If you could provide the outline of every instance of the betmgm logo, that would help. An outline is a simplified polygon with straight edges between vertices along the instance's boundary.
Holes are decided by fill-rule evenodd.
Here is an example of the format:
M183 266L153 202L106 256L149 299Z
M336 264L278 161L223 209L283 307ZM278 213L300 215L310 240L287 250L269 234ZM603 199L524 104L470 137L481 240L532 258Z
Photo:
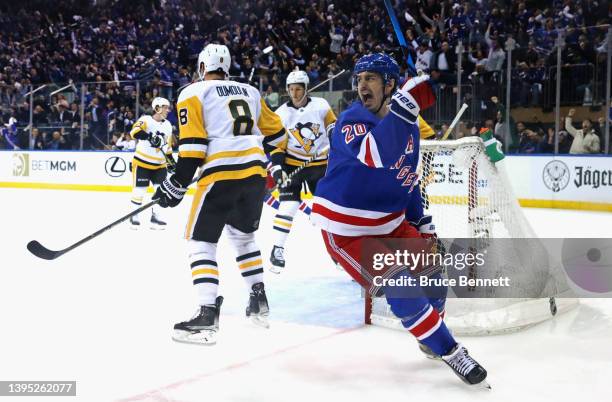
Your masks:
M25 177L29 176L30 167L29 158L29 153L13 153L13 167L12 172L13 176L20 176Z

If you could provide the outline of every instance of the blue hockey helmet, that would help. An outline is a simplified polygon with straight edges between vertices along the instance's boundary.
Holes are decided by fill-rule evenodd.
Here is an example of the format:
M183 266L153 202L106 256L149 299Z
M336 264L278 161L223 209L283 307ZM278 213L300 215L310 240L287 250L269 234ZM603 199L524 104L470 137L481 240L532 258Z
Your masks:
M395 79L396 85L399 84L400 74L400 69L398 63L390 56L384 53L373 53L361 57L355 65L353 73L354 81L354 86L356 83L355 78L359 73L367 71L379 73L382 77L385 84L392 78Z

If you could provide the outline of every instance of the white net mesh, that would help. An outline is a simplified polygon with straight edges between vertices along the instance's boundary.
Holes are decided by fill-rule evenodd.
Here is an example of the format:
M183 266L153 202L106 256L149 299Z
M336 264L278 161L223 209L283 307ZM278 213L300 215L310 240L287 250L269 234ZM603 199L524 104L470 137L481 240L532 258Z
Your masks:
M492 238L503 238L514 239L503 244L495 243L487 245L488 261L496 261L488 269L470 272L470 276L480 278L497 277L504 275L512 277L512 286L505 288L474 288L457 295L448 294L446 322L455 333L466 335L489 334L515 331L536 324L553 316L552 311L564 312L577 304L570 291L559 263L553 260L544 246L537 238L522 212L508 181L503 160L494 165L489 161L480 138L470 137L452 141L421 141L421 189L426 213L433 216L439 238L447 239L468 238L478 242L485 242ZM384 298L372 299L371 324L403 329L400 322L392 315ZM563 296L553 300L550 296Z

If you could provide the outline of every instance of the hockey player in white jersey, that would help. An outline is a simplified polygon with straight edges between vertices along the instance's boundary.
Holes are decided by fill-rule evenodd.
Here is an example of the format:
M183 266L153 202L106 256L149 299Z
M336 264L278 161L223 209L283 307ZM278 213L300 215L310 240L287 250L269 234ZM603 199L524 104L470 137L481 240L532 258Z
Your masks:
M227 80L231 58L228 48L223 45L208 44L200 54L198 60L198 71L202 80L191 84L181 92L177 105L180 132L179 141L179 156L175 173L164 181L154 196L162 207L175 207L182 199L198 167L202 168L187 222L185 236L188 241L189 257L192 279L198 295L199 307L193 319L175 324L173 339L181 342L207 344L215 343L222 296L218 296L219 273L216 258L217 243L224 229L237 253L236 262L249 290L249 300L245 314L257 324L266 327L269 310L263 280L263 267L261 254L253 233L258 229L265 186L267 154L279 164L284 158L287 134L279 117L268 108L257 90L250 85Z
M315 158L303 170L286 183L279 183L280 203L277 213L274 218L273 227L275 236L273 248L270 255L271 271L279 274L285 265L285 256L284 249L286 240L290 232L295 214L300 206L302 185L306 183L310 192L314 194L317 183L324 175L327 165L327 152L322 151L329 146L328 131L332 129L336 119L335 115L328 102L323 98L307 96L307 92L309 81L308 75L303 71L298 70L290 73L287 78L286 87L291 99L276 110L288 132L288 141L285 159L281 165L274 165L271 171L276 180L282 177L282 172L289 174L311 158Z
M174 163L172 152L172 124L166 119L171 107L168 100L157 96L152 102L153 115L142 115L134 124L130 134L137 142L132 162L132 180L133 186L131 202L138 206L142 205L144 196L151 182L155 188L165 179L168 169L172 170ZM165 229L166 224L160 217L159 208L156 204L152 209L151 224L151 229ZM137 214L130 218L131 227L136 230L140 225L140 220Z

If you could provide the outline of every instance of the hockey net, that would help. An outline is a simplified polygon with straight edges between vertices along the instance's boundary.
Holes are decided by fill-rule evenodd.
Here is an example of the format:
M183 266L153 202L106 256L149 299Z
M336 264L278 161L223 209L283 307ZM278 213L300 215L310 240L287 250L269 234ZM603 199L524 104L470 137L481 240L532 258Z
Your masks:
M487 157L482 140L477 137L467 137L458 140L446 141L421 141L420 152L421 189L425 212L433 217L438 236L443 239L469 238L483 240L497 238L507 238L518 244L517 248L500 247L490 251L489 256L502 262L503 272L495 273L510 275L513 281L512 287L494 294L488 293L484 294L456 295L451 288L447 301L445 322L456 335L477 335L496 334L517 331L544 321L577 305L577 299L573 297L560 264L554 260L537 237L521 210L508 181L503 160L494 165ZM370 324L399 329L403 329L400 321L391 312L384 298L366 298L365 321ZM525 294L547 296L524 298ZM529 260L530 269L523 269Z

